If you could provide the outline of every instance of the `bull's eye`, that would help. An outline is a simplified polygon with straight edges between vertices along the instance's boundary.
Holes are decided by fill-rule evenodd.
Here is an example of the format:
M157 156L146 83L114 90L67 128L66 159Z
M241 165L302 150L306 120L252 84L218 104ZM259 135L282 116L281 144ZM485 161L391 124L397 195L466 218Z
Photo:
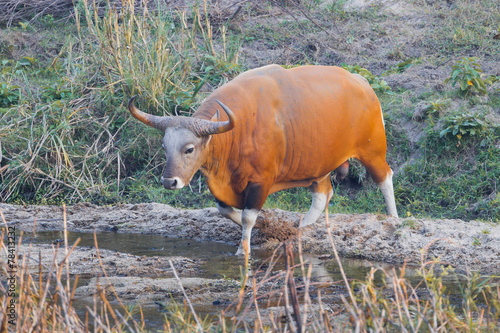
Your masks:
M185 154L189 154L193 153L194 149L195 148L192 147L188 148L185 152Z

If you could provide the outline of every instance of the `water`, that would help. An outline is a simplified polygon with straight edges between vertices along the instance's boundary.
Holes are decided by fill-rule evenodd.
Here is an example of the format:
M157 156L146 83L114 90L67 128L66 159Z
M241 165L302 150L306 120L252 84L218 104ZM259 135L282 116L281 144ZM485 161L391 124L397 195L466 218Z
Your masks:
M234 255L236 249L235 245L217 242L199 241L166 237L158 235L105 232L101 232L96 235L99 248L140 256L180 256L193 259L200 263L200 271L196 277L214 279L227 278L239 279L244 262L242 258ZM305 261L312 264L314 280L328 282L341 281L342 277L337 262L331 258L320 259L318 255L303 254ZM365 280L372 266L388 271L393 269L397 270L401 266L359 259L341 258L342 265L348 279L353 280ZM60 231L45 231L47 232L25 233L23 243L48 243L61 242L64 238L64 233ZM157 305L143 308L146 321L150 329L162 327L164 316ZM94 233L68 232L68 242L71 246L80 237L80 247L95 247ZM256 270L262 264L266 265L266 261L272 253L258 250L252 252L252 269ZM207 304L196 309L198 313L207 314L215 314L225 307L220 307ZM418 284L421 280L415 269L408 267L406 271L405 278L414 285ZM272 270L276 271L285 269L285 259L280 257ZM383 273L379 271L375 276L375 284L382 284ZM92 307L92 305L83 302L75 305L83 315L85 305ZM451 289L456 289L455 281L445 281ZM296 275L301 276L300 269L296 269ZM345 288L340 292L347 296ZM328 289L321 294L332 293ZM335 301L330 298L330 302L338 302L338 296ZM295 255L295 262L298 263L298 255ZM86 283L88 279L83 279L81 283ZM328 296L324 300L328 302ZM281 248L278 253L282 252Z
M160 235L107 232L96 233L98 248L140 256L180 256L203 261L199 278L218 278L222 277L239 278L240 274L240 268L244 263L242 258L234 255L237 248L233 245L226 243L164 237ZM365 279L372 266L388 270L401 266L361 259L341 258L344 270L349 279ZM305 262L313 264L313 277L337 281L342 279L337 262L330 258L320 260L318 255L303 254ZM62 242L65 234L61 231L42 231L35 234L25 233L23 243L53 243L58 241ZM95 247L94 233L76 232L68 232L68 243L70 247L80 237L79 247ZM271 252L266 251L252 250L252 267L256 268L271 256ZM275 265L275 270L283 270L285 266L284 258L280 258ZM415 276L415 271L410 268L407 271L409 279ZM298 263L298 256L295 254L295 262Z

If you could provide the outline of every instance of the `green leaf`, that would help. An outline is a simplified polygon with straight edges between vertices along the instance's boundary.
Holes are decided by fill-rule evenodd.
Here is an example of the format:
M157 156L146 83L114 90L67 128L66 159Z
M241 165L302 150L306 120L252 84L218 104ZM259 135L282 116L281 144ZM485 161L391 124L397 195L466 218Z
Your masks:
M485 85L484 81L480 79L476 79L477 83L477 84L481 89L482 92L486 93L487 91L486 85Z
M31 66L32 64L28 57L24 57L19 60L18 64L22 66Z

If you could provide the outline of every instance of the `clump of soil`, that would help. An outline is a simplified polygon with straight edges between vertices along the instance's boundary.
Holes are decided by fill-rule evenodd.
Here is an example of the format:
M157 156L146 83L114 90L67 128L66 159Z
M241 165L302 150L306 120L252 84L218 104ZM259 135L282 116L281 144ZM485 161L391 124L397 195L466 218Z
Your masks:
M256 227L259 231L260 235L264 241L273 242L273 241L280 242L293 238L298 234L298 230L297 225L291 221L283 218L279 218L274 214L272 210L266 210L261 213L261 217L257 219Z

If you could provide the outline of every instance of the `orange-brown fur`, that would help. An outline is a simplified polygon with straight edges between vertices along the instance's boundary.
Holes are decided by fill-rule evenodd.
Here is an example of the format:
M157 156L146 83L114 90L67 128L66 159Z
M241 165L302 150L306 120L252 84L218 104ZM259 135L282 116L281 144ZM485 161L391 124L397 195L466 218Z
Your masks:
M256 184L267 194L283 189L299 186L311 186L314 182L316 190L326 193L332 189L328 175L350 158L358 158L365 166L376 183L382 183L391 171L385 160L386 150L386 140L380 104L374 92L366 81L338 67L308 66L286 69L276 65L272 65L243 73L227 84L214 91L193 116L197 118L213 119L218 106L215 100L220 100L232 110L238 119L237 125L230 131L212 136L205 159L201 168L206 177L210 189L215 198L227 205L243 209L245 205L245 190L249 183ZM258 209L263 205L267 195L257 202ZM220 113L220 120L228 120L226 114ZM322 184L327 177L329 185Z

